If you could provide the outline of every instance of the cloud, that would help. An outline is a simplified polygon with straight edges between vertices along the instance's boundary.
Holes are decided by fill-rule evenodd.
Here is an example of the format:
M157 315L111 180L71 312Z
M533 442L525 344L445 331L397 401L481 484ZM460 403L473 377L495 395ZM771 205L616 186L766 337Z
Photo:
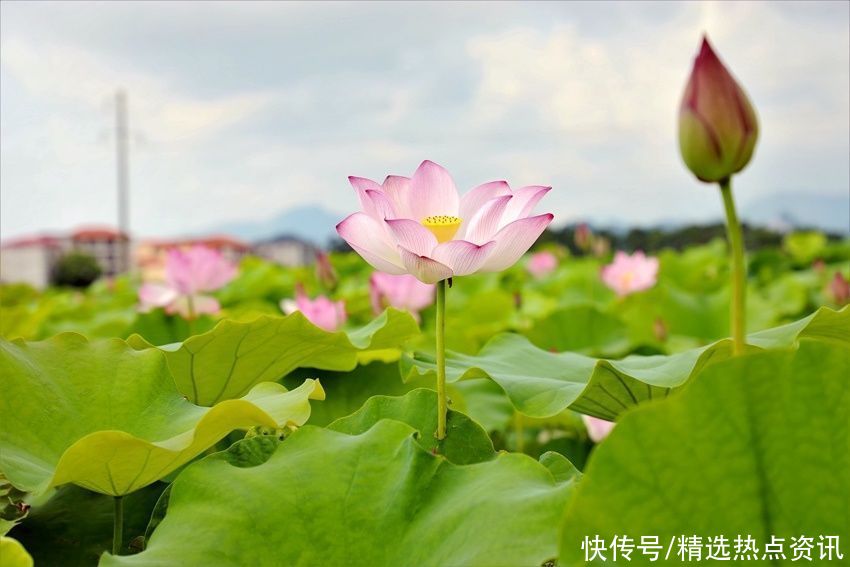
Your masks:
M759 108L763 134L754 161L739 181L746 197L807 190L815 178L822 193L847 194L849 168L848 5L775 3L661 3L626 3L303 4L163 4L157 3L3 4L2 35L2 224L3 235L114 219L113 93L123 86L130 96L132 225L141 234L172 234L273 213L288 206L317 202L341 214L355 204L344 178L351 173L380 179L388 173L410 174L424 157L449 166L462 190L498 177L515 184L552 184L555 188L545 201L558 220L622 218L629 222L720 217L716 193L692 179L678 160L675 111L702 31L706 29Z

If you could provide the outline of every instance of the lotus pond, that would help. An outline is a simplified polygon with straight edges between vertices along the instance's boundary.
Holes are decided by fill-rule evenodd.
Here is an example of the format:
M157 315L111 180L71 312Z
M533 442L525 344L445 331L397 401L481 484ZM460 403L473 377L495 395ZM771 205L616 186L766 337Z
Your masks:
M789 233L781 246L746 250L732 195L732 178L750 162L758 135L758 118L745 93L703 39L679 112L680 149L686 166L701 180L717 186L726 213L728 239L657 253L611 250L587 229L577 230L574 255L561 245L542 243L525 257L554 217L533 212L550 188L538 185L512 189L504 180L485 183L460 196L448 171L426 159L410 178L389 175L383 183L350 177L362 209L341 221L336 230L354 251L319 257L315 268L284 268L249 256L234 266L216 251L195 247L171 250L156 271L97 282L84 291L3 286L0 326L0 566L59 565L148 566L538 566L706 561L833 564L850 563L850 241L811 232Z
M734 358L728 333L729 269L724 241L659 254L657 281L651 288L620 296L606 285L599 273L609 257L561 256L550 270L533 276L529 258L504 272L458 278L448 292L446 324L448 400L447 436L437 441L433 304L414 315L390 307L376 315L370 267L355 254L331 255L332 278L311 268L287 269L251 257L244 260L232 281L215 293L222 311L190 321L160 309L139 313L136 280L100 282L83 292L53 289L40 293L18 286L3 287L3 335L2 352L2 468L4 476L4 563L20 544L41 564L182 565L541 565L557 558L562 566L585 561L585 538L658 536L663 545L680 536L750 535L757 542L848 533L850 310L838 304L832 281L849 267L850 243L836 241L809 252L805 234L790 236L785 247L750 254L747 354ZM345 302L347 320L332 333L311 323L301 311L283 316L278 302L297 295L326 294ZM611 435L596 446L581 415L618 422ZM121 502L123 522L118 554L112 550L114 502Z

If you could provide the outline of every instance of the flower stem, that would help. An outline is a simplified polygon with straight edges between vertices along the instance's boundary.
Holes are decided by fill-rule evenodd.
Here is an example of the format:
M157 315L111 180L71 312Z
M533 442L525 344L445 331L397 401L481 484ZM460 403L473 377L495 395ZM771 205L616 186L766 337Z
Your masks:
M740 222L737 218L730 177L719 182L724 203L727 223L727 234L731 251L732 263L732 290L731 313L731 329L733 341L733 354L738 355L743 353L745 345L745 327L746 272L744 244Z
M112 555L120 555L123 539L123 496L114 496L113 501L114 505L113 526L113 532Z
M191 294L187 296L187 315L188 333L191 338L195 333L195 322L196 316L193 296Z
M446 387L445 352L445 314L446 292L446 280L442 280L437 283L436 318L436 351L437 373L437 391L438 401L437 410L438 414L437 429L435 436L439 440L446 438L446 418L447 410Z
M519 412L515 412L514 419L514 431L516 439L516 445L515 443L516 452L524 453L524 425L522 416Z

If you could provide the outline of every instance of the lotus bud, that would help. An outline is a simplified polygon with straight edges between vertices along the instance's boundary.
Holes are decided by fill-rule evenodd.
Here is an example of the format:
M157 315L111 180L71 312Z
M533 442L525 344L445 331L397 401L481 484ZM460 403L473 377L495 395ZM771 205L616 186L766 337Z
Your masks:
M330 258L328 254L324 252L316 252L316 265L315 267L316 277L319 282L325 289L333 291L336 287L338 283L338 277L336 272L330 261Z
M842 306L850 300L850 282L846 279L844 277L841 272L836 272L830 283L830 290L833 300L837 305Z
M755 111L744 91L715 54L706 37L697 56L681 102L679 117L679 136L680 150L686 166L703 182L719 182L742 170L749 162L753 154L758 136L758 125Z

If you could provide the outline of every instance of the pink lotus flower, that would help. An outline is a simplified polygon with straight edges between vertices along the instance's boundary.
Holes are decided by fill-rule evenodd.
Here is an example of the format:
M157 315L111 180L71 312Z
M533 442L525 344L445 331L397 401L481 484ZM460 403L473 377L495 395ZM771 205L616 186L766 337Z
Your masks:
M602 269L602 278L605 284L620 296L624 296L631 293L651 288L656 282L659 263L657 258L651 257L646 257L642 251L637 251L631 256L619 250L615 255L613 262Z
M356 177L348 178L359 196L362 211L352 214L337 225L337 231L346 242L377 270L394 275L411 274L424 283L434 283L455 276L461 276L481 271L499 271L510 267L526 252L552 220L553 214L529 216L537 202L552 188L532 185L512 192L506 181L494 181L477 187L460 198L451 175L442 167L426 159L411 178L388 176L382 185L370 180Z
M720 181L741 170L749 163L754 151L758 135L758 125L755 111L745 93L714 52L708 41L704 36L700 51L694 62L693 69L684 93L679 112L679 134L680 150L685 163L698 179L707 182Z
M410 274L394 275L375 271L370 278L370 295L373 309L375 314L379 314L388 306L408 311L419 321L419 312L433 303L435 294L435 288L433 284L422 283Z
M280 306L282 311L288 315L299 311L311 322L318 327L330 332L336 331L343 326L347 319L344 300L335 302L324 296L319 296L312 300L305 294L303 288L299 285L296 290L296 300L286 299L282 300Z
M140 310L146 312L154 308L163 307L168 314L180 313L184 318L191 319L201 314L213 314L219 312L220 306L216 299L204 294L221 288L235 277L237 270L235 266L224 258L218 251L202 246L194 246L186 250L174 249L168 251L165 264L165 283L145 283L139 288Z
M605 439L613 429L616 423L582 414L582 419L587 430L588 435L593 442L598 443Z
M542 278L551 273L558 267L558 259L552 252L539 252L530 257L527 267L528 271L536 278Z

